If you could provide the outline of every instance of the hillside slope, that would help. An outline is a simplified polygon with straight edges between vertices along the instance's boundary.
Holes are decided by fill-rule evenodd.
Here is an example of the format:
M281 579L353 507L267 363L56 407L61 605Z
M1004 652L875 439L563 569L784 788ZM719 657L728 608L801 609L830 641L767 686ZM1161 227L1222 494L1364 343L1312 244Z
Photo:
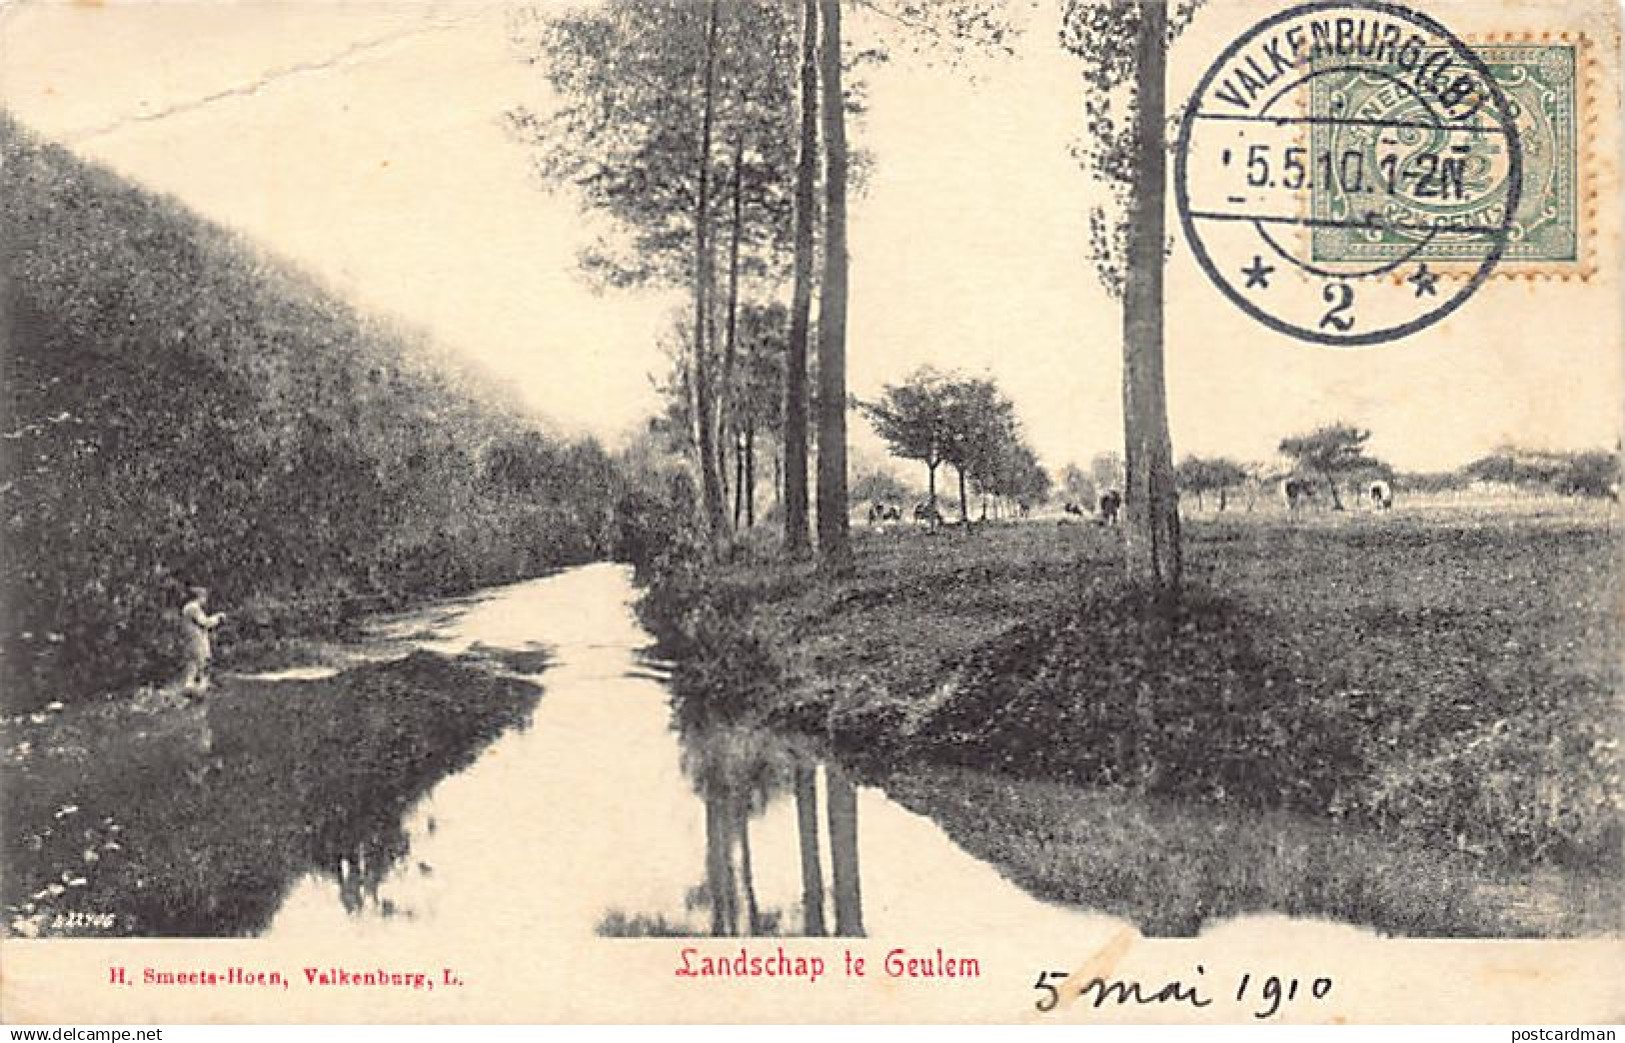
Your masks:
M0 382L0 502L5 514L0 586L6 595L0 679L11 711L164 677L171 666L176 611L187 584L208 585L242 640L338 627L347 612L524 576L607 553L616 483L610 459L593 443L564 444L480 393L473 381L436 365L421 339L365 315L233 233L35 137L0 112Z

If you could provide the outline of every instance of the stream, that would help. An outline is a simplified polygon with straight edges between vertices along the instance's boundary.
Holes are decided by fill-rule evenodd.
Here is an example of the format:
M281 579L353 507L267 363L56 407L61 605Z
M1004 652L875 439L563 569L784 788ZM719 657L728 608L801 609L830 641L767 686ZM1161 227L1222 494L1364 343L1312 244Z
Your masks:
M264 935L276 939L352 937L393 940L478 930L488 946L508 935L517 945L543 931L554 937L732 935L1065 935L1111 923L1107 917L1036 900L957 846L932 821L906 809L875 788L860 786L796 738L758 729L674 728L666 664L650 656L651 636L637 621L630 569L594 563L392 620L378 632L387 641L450 655L478 648L548 655L527 677L544 691L528 725L499 736L467 768L443 778L410 810L386 844L363 843L332 872L309 872L290 889Z

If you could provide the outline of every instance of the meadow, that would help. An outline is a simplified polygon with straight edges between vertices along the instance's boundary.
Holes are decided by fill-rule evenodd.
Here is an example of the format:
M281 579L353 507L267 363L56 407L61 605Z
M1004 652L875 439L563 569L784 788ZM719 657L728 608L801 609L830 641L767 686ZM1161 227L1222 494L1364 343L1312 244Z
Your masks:
M1272 504L1186 514L1187 589L1176 608L1149 606L1123 583L1118 530L1051 516L955 531L899 526L858 532L856 575L836 582L766 559L655 581L646 612L685 664L676 680L679 697L819 734L898 798L934 817L958 840L1043 896L1122 909L1154 928L1185 934L1212 917L1264 908L1352 919L1401 934L1552 935L1618 929L1620 841L1618 517L1612 504L1555 497L1444 494L1406 499L1394 511L1310 511L1294 517Z

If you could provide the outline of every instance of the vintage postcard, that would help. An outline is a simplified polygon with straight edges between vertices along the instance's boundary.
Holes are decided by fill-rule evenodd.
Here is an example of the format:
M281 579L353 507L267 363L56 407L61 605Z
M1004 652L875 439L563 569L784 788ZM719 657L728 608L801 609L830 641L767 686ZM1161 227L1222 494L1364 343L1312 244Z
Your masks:
M0 593L0 1018L11 1024L476 1022L1489 1023L1580 1028L1625 1020L1620 443L1625 429L1620 10L1608 0L429 0L70 3L0 3Z

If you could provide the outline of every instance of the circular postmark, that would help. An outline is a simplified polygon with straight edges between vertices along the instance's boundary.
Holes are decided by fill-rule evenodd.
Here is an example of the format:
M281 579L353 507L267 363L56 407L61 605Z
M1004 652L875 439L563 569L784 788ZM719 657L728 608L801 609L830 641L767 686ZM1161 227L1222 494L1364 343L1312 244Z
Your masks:
M1506 249L1520 195L1523 164L1514 110L1487 65L1469 48L1431 17L1379 0L1317 0L1266 18L1226 48L1203 76L1182 118L1175 159L1175 188L1181 223L1198 262L1223 293L1248 314L1276 331L1322 345L1359 346L1399 339L1439 321L1462 305L1487 278ZM1428 264L1441 255L1452 259L1449 273Z

